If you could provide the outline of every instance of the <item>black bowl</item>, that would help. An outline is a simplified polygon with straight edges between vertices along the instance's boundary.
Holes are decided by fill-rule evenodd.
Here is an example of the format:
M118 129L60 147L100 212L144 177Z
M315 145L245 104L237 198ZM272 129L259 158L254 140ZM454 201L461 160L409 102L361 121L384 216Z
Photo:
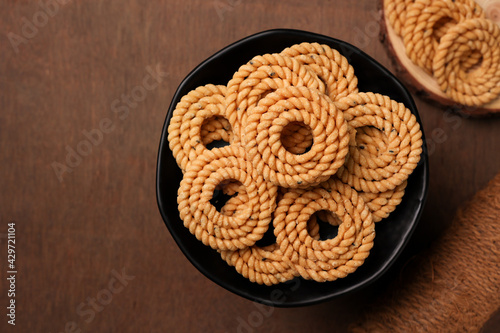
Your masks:
M320 283L297 278L286 283L270 287L253 283L238 274L235 269L222 260L217 252L202 244L184 227L179 215L177 204L177 190L182 177L181 171L177 165L168 144L168 125L174 109L180 98L196 87L210 83L225 85L239 67L257 54L276 53L291 45L303 42L316 42L328 45L342 53L352 65L359 80L358 86L360 91L378 92L406 105L414 113L421 124L415 104L410 94L397 78L372 58L357 48L345 42L325 36L298 30L278 29L261 32L229 45L200 64L182 81L175 94L170 105L163 128L158 154L156 187L159 210L167 227L180 248L193 265L208 278L230 291L248 299L269 305L282 307L301 306L313 304L332 299L363 288L378 280L394 263L407 244L418 223L426 196L428 184L428 162L427 151L424 145L420 162L409 179L405 195L401 203L389 218L376 224L376 233L375 244L369 257L359 269L345 278L330 282Z

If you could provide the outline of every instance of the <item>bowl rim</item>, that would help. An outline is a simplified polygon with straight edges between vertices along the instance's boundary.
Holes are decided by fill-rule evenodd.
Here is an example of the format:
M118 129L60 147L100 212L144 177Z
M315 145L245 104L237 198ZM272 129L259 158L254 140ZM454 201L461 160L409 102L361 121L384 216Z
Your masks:
M419 224L428 194L429 171L428 153L422 123L418 111L412 96L408 90L399 79L386 68L369 55L357 47L344 41L328 36L303 30L278 28L261 31L240 39L224 47L194 67L178 86L172 98L163 124L157 156L156 177L156 194L157 204L163 221L177 245L184 255L198 271L214 283L235 294L255 302L275 307L293 307L313 305L351 293L355 290L361 290L371 285L380 279L394 264L403 253ZM344 288L342 293L336 294L328 294L322 297L318 297L313 300L307 300L291 302L277 302L257 297L221 280L199 263L182 243L181 238L173 229L166 213L167 208L162 199L160 183L162 164L162 157L168 147L168 126L174 106L174 102L180 99L183 89L197 72L219 56L243 45L249 41L260 38L270 37L277 34L298 34L310 39L326 39L341 45L359 54L386 75L392 78L399 88L406 96L411 105L406 106L412 111L421 127L423 144L421 158L417 168L421 165L423 166L422 174L423 178L421 194L417 197L418 201L417 212L413 220L412 227L403 235L404 239L392 254L376 272L360 283L354 284L347 288ZM342 50L337 50L342 54Z

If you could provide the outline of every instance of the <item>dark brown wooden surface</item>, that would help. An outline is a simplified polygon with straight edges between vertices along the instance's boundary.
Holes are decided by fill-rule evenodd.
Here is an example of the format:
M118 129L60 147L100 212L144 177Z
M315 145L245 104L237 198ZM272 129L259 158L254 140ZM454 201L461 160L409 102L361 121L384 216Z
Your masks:
M167 108L178 84L197 64L223 47L250 34L273 28L293 28L306 30L341 39L358 46L392 71L391 62L379 40L377 3L372 1L286 1L281 2L228 0L212 1L70 1L51 10L52 16L39 14L43 9L38 2L2 0L0 15L0 164L1 302L0 331L13 328L7 325L6 245L7 222L15 220L17 232L16 332L132 332L239 332L245 332L242 322L249 320L259 328L247 327L246 331L264 332L345 331L346 326L357 319L359 311L371 296L330 302L305 308L284 309L262 308L215 285L196 270L180 252L164 225L157 208L155 193L155 172L158 144ZM419 235L422 244L431 239L449 223L456 209L500 170L500 119L463 119L416 98L430 150L430 189ZM60 182L53 167L54 163L66 164L67 149L84 150L90 148L88 155L73 161L71 172L64 172ZM158 65L163 73L154 89L147 73ZM122 96L134 92L139 97L131 101L126 115ZM103 133L94 137L95 145L85 146L86 132ZM92 304L93 298L108 299L109 305ZM114 277L123 272L130 278L121 283ZM145 79L151 90L143 90ZM492 323L484 331L494 332Z

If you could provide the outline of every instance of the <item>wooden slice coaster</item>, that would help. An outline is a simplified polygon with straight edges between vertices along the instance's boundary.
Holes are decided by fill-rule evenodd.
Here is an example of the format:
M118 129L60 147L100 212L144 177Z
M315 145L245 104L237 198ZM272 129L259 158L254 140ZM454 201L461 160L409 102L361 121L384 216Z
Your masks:
M393 62L398 77L418 96L440 106L457 112L467 116L478 117L496 115L500 115L500 97L486 104L479 106L469 106L458 103L454 101L441 90L435 78L429 74L423 69L412 62L406 53L402 38L398 35L392 27L384 10L384 0L380 0L379 4L381 12L381 28L380 37L382 42L386 47L388 53ZM500 0L476 0L476 3L482 7L486 14L486 18L494 22L500 26Z

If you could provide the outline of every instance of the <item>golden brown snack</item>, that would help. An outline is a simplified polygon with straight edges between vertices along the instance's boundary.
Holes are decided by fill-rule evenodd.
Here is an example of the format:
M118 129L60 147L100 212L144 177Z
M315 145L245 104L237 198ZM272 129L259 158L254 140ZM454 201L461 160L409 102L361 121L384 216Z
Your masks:
M387 142L385 151L377 155L371 155L364 152L364 145L359 143L354 146L350 146L350 152L345 165L339 169L337 176L345 183L353 187L358 191L376 193L392 190L405 181L418 164L422 150L422 133L416 118L406 106L380 94L368 93L357 93L341 99L335 103L338 109L343 111L349 126L356 128L371 126L376 128L384 134Z
M247 120L245 127L245 148L248 157L259 173L268 181L280 186L293 188L309 186L324 181L337 172L338 168L343 164L348 150L349 137L347 131L347 126L342 113L338 111L329 98L313 89L291 86L286 88L279 89L263 98L252 111ZM293 122L301 122L310 127L313 135L313 144L308 152L300 155L294 154L286 150L280 139L281 134L286 126Z
M225 117L225 102L226 86L209 84L207 85L198 87L181 98L174 111L168 127L168 136L169 146L181 170L185 170L189 162L193 160L207 149L203 142L202 133L202 126L205 121L214 117Z
M352 67L340 53L326 45L315 43L300 43L284 50L282 54L267 54L255 57L237 71L226 86L205 85L189 92L177 105L169 125L169 143L176 160L184 173L178 192L178 209L185 226L199 241L220 253L222 258L240 274L253 282L270 286L298 277L322 282L344 277L356 270L368 256L374 240L374 220L380 220L391 212L401 199L408 175L418 162L421 150L421 133L415 118L408 109L385 96L371 93L357 93L357 80ZM320 220L338 227L338 235L332 239L320 238ZM266 243L272 230L277 242L267 246L257 246L259 239ZM220 148L206 149L215 141L225 141L230 145ZM337 176L362 190L382 193L361 193L339 180ZM332 231L323 226L324 237ZM352 172L354 179L344 172Z
M277 186L265 181L245 158L245 150L239 146L227 146L207 150L189 165L185 172L178 191L178 206L181 219L192 234L206 245L218 250L232 250L241 249L251 246L257 241L261 239L268 228L276 204ZM248 199L244 206L246 208L231 216L220 213L210 201L218 185L229 180L235 180L240 182L245 188Z
M424 69L431 74L433 70L433 59L440 42L440 38L453 26L469 18L477 18L484 17L484 13L478 5L473 1L430 0L416 0L406 9L406 15L402 31L402 35L408 57L416 64ZM476 57L475 62L479 61Z
M256 105L258 101L268 93L282 87L293 86L304 86L324 92L324 83L319 79L315 73L308 69L298 61L290 57L277 54L265 54L256 56L246 64L241 66L228 83L226 115L238 139L242 139L241 127L252 107Z
M393 190L388 191L380 193L367 193L363 192L359 193L360 197L364 200L367 205L372 213L374 222L379 222L388 217L397 207L401 202L405 192L405 189L407 185L407 180Z
M338 51L333 49L328 45L316 43L303 43L294 45L282 51L281 54L292 57L305 65L317 74L320 79L326 84L326 94L333 100L346 96L351 93L358 92L357 84L358 80L354 73L354 70L345 57L341 55Z
M406 14L409 6L415 2L415 0L384 0L384 8L385 14L388 18L391 25L397 34L401 37L406 18Z
M278 203L273 223L278 243L286 261L295 268L304 279L312 279L319 282L330 281L342 278L355 271L367 258L372 247L375 236L375 230L371 212L354 189L332 178L326 186L307 190L303 189L290 189ZM314 213L321 210L327 210L335 213L342 222L338 228L338 233L336 237L322 241L313 239L308 232L307 225L310 218Z
M433 73L442 90L454 100L462 104L472 106L485 104L497 98L500 94L500 28L490 20L482 19L471 19L462 22L451 28L442 38L433 61ZM463 60L472 52L481 52L482 60L477 69L470 71L462 66Z

